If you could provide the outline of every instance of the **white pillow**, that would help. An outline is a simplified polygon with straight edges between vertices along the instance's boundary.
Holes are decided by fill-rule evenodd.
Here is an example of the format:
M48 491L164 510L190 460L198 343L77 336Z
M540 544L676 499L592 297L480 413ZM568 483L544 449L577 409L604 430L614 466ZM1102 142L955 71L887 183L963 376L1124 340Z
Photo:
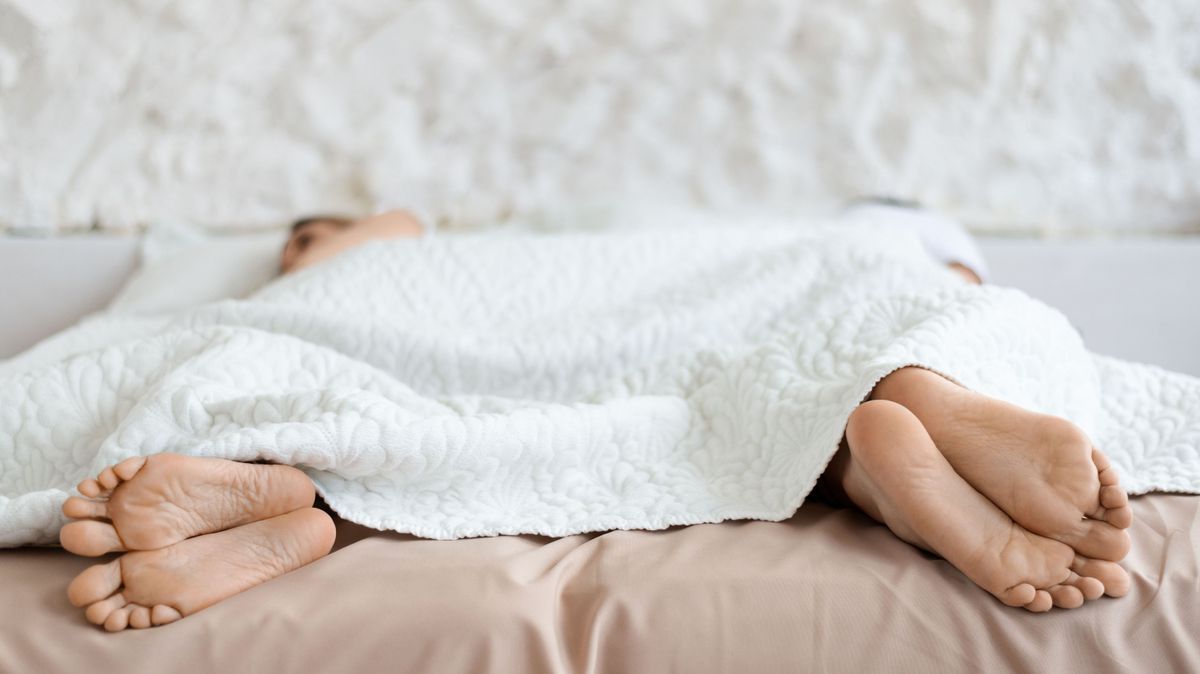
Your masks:
M140 268L125 285L108 307L111 312L142 315L169 313L217 300L246 297L279 275L280 256L288 235L287 231L232 235L211 235L192 229L169 226L157 226L147 231L142 246Z

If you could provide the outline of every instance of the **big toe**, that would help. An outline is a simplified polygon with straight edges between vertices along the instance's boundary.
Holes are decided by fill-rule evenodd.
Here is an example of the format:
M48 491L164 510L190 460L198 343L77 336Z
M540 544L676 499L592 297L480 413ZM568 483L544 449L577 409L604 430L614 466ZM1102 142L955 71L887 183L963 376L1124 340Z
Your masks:
M67 589L68 598L75 607L82 607L90 605L110 597L121 587L121 571L119 559L105 564L100 564L92 566L82 572L72 580Z
M99 556L110 552L126 550L114 527L110 523L90 520L84 520L65 524L60 531L60 541L63 547L72 553L83 556Z
M1121 597L1128 593L1130 586L1130 579L1128 574L1121 566L1114 562L1103 560L1089 559L1082 556L1076 556L1071 568L1080 576L1094 578L1103 584L1105 594L1111 597Z
M1123 529L1114 526L1103 520L1091 519L1082 519L1071 534L1060 539L1072 547L1076 552L1087 557L1117 562L1124 558L1130 550L1131 542L1128 532Z

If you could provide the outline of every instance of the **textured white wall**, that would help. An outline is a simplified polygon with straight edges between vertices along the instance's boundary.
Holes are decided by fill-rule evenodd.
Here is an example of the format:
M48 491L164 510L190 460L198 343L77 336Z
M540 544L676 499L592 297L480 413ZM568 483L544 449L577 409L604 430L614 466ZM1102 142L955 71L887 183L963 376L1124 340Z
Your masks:
M570 201L639 197L725 207L749 203L789 209L875 191L911 196L966 217L979 228L1200 230L1200 4L1193 0L1000 0L968 2L896 0L455 1L123 0L0 0L0 228L125 227L160 221L258 227L313 210L360 211L406 203L458 224Z

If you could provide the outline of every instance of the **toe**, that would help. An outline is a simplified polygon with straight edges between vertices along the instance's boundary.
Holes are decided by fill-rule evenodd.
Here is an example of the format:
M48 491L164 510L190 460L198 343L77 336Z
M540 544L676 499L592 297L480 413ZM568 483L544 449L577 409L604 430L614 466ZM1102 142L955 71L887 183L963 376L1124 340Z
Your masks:
M107 501L97 501L75 497L70 497L63 503L62 512L66 517L78 519L87 518L100 518L107 517Z
M79 483L77 490L83 495L89 498L98 498L107 491L94 479L89 478Z
M1111 597L1122 597L1129 591L1130 581L1128 573L1118 564L1110 561L1090 559L1078 555L1070 568L1081 576L1092 578L1100 582L1104 588L1104 593Z
M88 621L97 625L103 625L114 611L123 608L126 602L122 594L117 594L108 598L89 605L85 611L85 616Z
M1128 504L1128 498L1127 494L1120 486L1114 485L1110 485L1101 487L1099 495L1100 499L1100 503L1104 508L1109 509L1121 508Z
M1127 505L1119 508L1107 509L1102 515L1102 519L1111 525L1119 529L1127 529L1132 525L1133 519L1133 515L1132 508Z
M143 629L151 626L151 613L148 607L137 605L131 605L131 609L129 617L129 626L136 629Z
M1087 514L1089 518L1106 521L1112 526L1122 529L1128 528L1132 524L1133 516L1127 492L1117 484L1111 484L1100 487L1098 500L1099 504L1095 511Z
M1023 583L1010 588L997 596L1005 604L1009 606L1016 607L1025 606L1035 599L1036 590L1030 583Z
M1116 469L1106 455L1098 449L1093 449L1092 458L1098 472L1100 483L1105 486L1116 486L1119 482L1119 475Z
M124 630L128 625L131 609L127 606L112 611L103 624L105 631L114 632Z
M1104 594L1104 584L1096 578L1080 576L1072 571L1071 578L1063 584L1071 585L1079 589L1084 598L1089 601L1097 599Z
M122 480L130 480L146 464L146 457L139 456L127 459L113 466L112 471Z
M1023 606L1026 610L1037 613L1049 611L1053 605L1053 600L1050 594L1045 590L1036 590L1034 599Z
M1128 532L1112 525L1106 521L1095 519L1082 519L1072 533L1058 539L1074 548L1079 554L1089 557L1113 561L1118 561L1128 554L1131 543Z
M75 607L83 607L100 601L114 594L120 587L122 581L120 563L119 559L108 563L95 565L86 569L73 579L68 588L68 598Z
M1051 587L1048 591L1052 599L1053 605L1057 607L1069 609L1077 608L1083 605L1085 598L1082 592L1077 588L1071 585L1062 584Z
M126 550L114 527L110 523L91 520L83 520L65 524L60 531L60 541L63 547L75 554L85 556L99 556L109 552Z
M159 604L153 607L151 614L151 620L154 625L164 625L180 619L182 615L178 610L166 605Z
M104 489L111 491L118 485L120 481L116 474L111 467L104 469L97 478L97 480Z

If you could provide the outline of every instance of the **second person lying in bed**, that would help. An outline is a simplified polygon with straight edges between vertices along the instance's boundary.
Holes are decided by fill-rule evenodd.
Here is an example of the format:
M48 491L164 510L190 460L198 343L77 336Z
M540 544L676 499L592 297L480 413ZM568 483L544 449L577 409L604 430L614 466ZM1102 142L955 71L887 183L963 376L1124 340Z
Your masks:
M1036 612L1077 606L1105 595L1117 597L1128 592L1129 576L1117 563L1128 553L1132 514L1114 469L1081 429L1064 419L1043 415L975 393L927 370L908 366L886 376L849 417L840 449L819 482L815 494L832 503L858 509L889 528L899 538L942 557L1004 604ZM112 631L170 623L328 554L335 539L331 517L314 508L314 484L294 467L162 454L128 459L81 483L62 511L74 520L61 530L61 543L71 552L92 556L124 550L119 559L84 570L69 586L69 599L94 623ZM426 228L408 212L394 211L359 220L333 217L311 218L297 222L280 261L284 274L312 266L371 240L421 236ZM958 260L943 258L968 282L978 282L979 275Z

